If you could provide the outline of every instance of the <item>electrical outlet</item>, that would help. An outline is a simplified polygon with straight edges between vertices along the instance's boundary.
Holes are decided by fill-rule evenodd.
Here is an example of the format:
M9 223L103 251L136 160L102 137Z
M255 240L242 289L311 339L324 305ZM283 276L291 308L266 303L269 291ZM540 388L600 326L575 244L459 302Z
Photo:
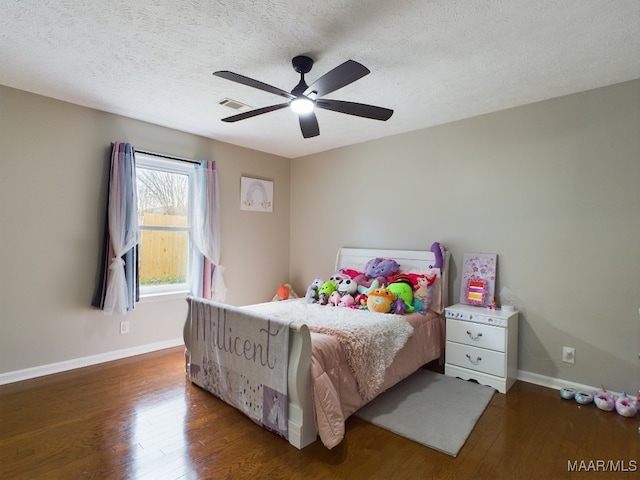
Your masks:
M128 334L130 330L130 326L129 321L121 321L120 326L120 334Z
M563 347L562 360L565 363L575 364L575 348L571 347L565 347L567 346Z

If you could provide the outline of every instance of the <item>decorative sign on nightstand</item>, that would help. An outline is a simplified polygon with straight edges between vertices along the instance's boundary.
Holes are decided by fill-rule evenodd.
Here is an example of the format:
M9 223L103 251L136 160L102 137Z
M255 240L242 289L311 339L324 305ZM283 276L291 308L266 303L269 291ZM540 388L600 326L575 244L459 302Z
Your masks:
M460 298L460 303L477 306L487 306L493 301L495 294L495 284L497 272L497 254L469 253L465 253L463 257L462 272L462 278Z

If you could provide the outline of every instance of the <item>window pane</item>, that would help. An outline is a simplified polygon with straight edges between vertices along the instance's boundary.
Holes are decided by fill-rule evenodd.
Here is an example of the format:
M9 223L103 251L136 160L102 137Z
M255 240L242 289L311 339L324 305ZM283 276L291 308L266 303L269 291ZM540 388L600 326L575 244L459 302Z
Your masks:
M166 215L187 215L188 195L188 179L187 175L137 167L138 206L140 213L156 213Z
M187 280L189 234L188 229L188 174L172 171L171 165L165 170L157 170L153 168L146 168L146 165L137 167L138 207L139 222L141 233L139 275L141 288L167 285L185 284ZM166 228L185 228L181 231L166 230ZM163 168L163 164L159 161L156 168ZM142 290L148 293L156 290Z
M186 283L188 255L187 254L188 237L186 231L142 230L140 254L139 277L141 286Z

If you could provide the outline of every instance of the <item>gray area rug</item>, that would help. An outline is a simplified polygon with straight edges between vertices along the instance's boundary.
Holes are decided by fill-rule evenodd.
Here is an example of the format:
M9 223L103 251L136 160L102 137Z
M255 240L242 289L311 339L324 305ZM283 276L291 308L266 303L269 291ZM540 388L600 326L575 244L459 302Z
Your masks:
M431 448L438 450L454 457L458 454L495 392L494 388L420 369L409 377L379 396L356 412L354 416Z

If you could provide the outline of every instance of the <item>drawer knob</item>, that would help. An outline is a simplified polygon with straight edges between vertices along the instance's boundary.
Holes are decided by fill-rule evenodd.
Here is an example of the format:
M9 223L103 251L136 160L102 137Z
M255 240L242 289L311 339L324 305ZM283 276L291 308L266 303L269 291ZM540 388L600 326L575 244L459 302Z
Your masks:
M480 331L475 337L468 329L466 332L469 336L471 339L477 341L481 336L482 338L482 334Z
M476 365L478 365L482 359L478 356L477 358L476 356L476 360L473 360L469 354L466 354L467 359L473 364Z

